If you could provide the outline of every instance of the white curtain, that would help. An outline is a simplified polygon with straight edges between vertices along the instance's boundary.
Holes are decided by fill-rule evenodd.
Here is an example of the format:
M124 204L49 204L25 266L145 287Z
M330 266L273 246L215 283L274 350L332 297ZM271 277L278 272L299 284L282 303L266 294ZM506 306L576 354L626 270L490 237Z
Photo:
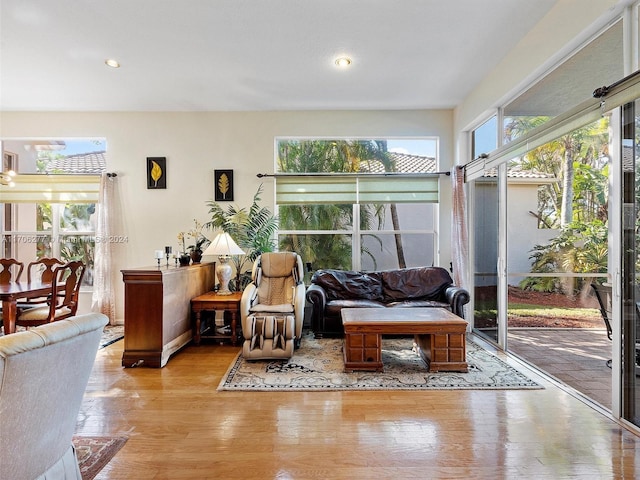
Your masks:
M108 316L110 324L114 325L116 313L114 288L110 268L113 255L113 242L110 241L113 233L112 224L113 207L114 207L115 176L102 173L100 185L99 201L96 208L97 215L96 228L96 238L94 256L94 276L92 302L92 311L102 313Z
M469 286L468 277L469 273L468 232L467 227L466 204L466 194L464 186L464 169L456 166L451 171L453 197L452 208L452 253L453 279L455 284L468 290Z

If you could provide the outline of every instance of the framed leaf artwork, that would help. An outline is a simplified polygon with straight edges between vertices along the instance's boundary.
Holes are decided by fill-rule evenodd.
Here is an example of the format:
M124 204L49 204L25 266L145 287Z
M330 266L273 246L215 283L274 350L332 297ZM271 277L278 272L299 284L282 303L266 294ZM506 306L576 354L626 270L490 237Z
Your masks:
M166 157L147 157L147 189L166 189Z
M214 170L214 189L215 193L214 197L215 201L233 201L234 196L233 181L233 170Z

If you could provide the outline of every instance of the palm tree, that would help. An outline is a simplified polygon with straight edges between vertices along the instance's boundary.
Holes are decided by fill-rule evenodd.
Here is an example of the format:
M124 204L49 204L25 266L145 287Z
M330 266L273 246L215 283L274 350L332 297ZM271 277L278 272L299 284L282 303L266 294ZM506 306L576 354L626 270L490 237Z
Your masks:
M362 171L363 163L375 160L390 164L390 158L386 150L386 142L337 140L331 141L315 140L287 141L279 143L278 166L279 172L294 173L356 173ZM351 269L351 242L347 236L342 234L291 235L280 241L281 250L294 250L300 253L307 263L312 264L316 268L330 268ZM326 204L320 205L307 204L303 205L283 205L279 207L280 228L284 230L312 230L316 231L337 230L350 230L353 222L353 208L351 204ZM380 225L384 218L384 210L378 205L366 204L361 206L361 229L370 230L375 221ZM375 256L365 248L362 253L369 256L375 264Z
M518 163L522 170L550 173L561 181L544 186L539 196L539 209L537 216L546 227L559 229L558 236L545 245L536 245L531 253L532 272L547 273L560 271L581 272L597 272L606 271L607 251L606 224L607 217L606 210L608 165L602 165L602 156L606 155L607 141L607 120L603 119L589 126L581 128L528 152L517 162L511 163L511 167ZM534 277L523 280L521 286L543 291L564 290L571 295L575 289L585 288L581 281L561 286L555 279ZM540 124L547 117L526 117L513 120L513 125L508 125L506 132L517 136Z

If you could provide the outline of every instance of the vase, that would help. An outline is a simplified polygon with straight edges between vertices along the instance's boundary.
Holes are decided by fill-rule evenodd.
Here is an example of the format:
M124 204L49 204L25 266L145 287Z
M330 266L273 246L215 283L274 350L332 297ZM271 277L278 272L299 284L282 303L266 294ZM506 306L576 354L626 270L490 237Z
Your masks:
M200 262L202 258L202 253L204 253L200 250L193 250L190 254L191 260L192 260L194 264L200 263Z
M181 254L179 258L180 267L181 266L188 266L191 260L191 259L190 255L186 254Z

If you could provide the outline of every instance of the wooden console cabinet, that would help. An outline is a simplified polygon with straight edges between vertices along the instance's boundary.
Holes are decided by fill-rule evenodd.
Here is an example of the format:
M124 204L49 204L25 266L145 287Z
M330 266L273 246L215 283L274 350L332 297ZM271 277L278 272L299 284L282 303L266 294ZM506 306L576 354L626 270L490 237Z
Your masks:
M215 262L180 266L143 267L122 271L125 289L124 350L122 361L124 367L144 366L151 367L164 367L170 356L190 341L192 337L192 327L190 302L192 298L212 290L215 283Z

